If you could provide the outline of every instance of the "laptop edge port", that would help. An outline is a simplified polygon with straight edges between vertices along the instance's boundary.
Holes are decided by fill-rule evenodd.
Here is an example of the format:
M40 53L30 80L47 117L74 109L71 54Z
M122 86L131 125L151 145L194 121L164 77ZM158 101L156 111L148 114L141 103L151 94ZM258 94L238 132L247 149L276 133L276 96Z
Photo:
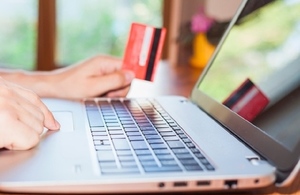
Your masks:
M199 186L209 186L210 185L210 181L197 181L196 185Z
M188 185L188 183L186 182L180 181L178 182L174 182L173 186L174 184L174 187L184 187Z
M237 188L238 181L236 180L225 180L224 184L225 186L225 188L229 189L233 189Z

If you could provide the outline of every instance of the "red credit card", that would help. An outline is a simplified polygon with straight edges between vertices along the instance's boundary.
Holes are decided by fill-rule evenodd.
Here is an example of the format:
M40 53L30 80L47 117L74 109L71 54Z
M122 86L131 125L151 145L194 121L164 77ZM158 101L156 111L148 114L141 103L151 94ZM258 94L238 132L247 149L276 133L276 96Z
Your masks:
M234 91L223 103L223 104L244 118L249 121L253 121L256 117L258 115L259 115L268 104L269 100L266 96L250 79L246 79L239 87L239 88Z
M136 78L151 81L153 81L157 66L160 59L163 45L165 38L166 32L166 28L157 28L145 25L144 24L132 23L128 40L124 55L122 68L124 69L131 70L135 72Z

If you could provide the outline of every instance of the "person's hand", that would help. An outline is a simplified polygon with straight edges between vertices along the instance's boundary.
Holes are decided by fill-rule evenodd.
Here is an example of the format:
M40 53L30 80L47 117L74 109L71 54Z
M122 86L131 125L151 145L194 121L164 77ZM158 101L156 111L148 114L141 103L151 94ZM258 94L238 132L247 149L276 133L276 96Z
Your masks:
M72 99L77 99L102 96L113 97L122 97L126 96L129 90L131 82L134 77L134 73L130 71L121 70L122 62L121 60L113 57L99 55L77 64L51 71L47 71L41 72L42 71L6 70L1 70L0 75L6 80L17 84L31 90L41 97Z
M101 96L114 97L124 97L128 93L131 82L134 77L134 73L130 71L125 71L121 70L122 61L119 59L107 56L97 56L72 66L56 70L52 72L53 76L52 81L54 87L52 87L53 91L54 97L67 98L81 98Z
M35 146L39 143L40 136L44 130L44 127L51 130L58 130L60 126L51 113L36 94L15 84L6 81L0 77L0 148L4 148L12 150L26 150L31 148Z

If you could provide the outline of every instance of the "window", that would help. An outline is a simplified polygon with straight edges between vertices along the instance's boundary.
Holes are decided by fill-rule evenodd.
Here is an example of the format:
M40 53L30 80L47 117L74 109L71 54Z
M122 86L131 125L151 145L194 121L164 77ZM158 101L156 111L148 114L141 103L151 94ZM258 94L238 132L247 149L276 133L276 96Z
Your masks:
M110 54L116 56L122 56L126 43L131 22L139 22L157 26L162 26L162 0L87 0L83 1L63 0L57 0L57 49L56 64L61 65L68 65L89 57L99 53L106 54Z
M140 22L155 26L162 26L162 0L87 0L83 1L63 0L54 0L50 1L42 0L0 0L0 46L0 66L5 66L10 68L35 69L37 64L36 59L44 59L38 62L40 68L49 62L49 56L45 59L41 55L44 55L46 51L52 52L51 48L47 48L47 44L44 42L51 33L48 29L40 31L44 33L39 44L37 44L37 40L38 24L38 2L43 3L39 8L43 18L42 28L51 28L44 22L52 21L51 14L55 14L56 20L56 39L55 64L62 66L72 64L78 61L100 53L118 56L122 57L126 42L131 22ZM56 1L56 9L50 8ZM44 69L51 69L51 63ZM37 53L37 45L44 48L39 48Z
M32 69L35 67L36 49L36 41L37 5L37 0L1 0L0 4L0 65L2 67L18 68L27 69Z

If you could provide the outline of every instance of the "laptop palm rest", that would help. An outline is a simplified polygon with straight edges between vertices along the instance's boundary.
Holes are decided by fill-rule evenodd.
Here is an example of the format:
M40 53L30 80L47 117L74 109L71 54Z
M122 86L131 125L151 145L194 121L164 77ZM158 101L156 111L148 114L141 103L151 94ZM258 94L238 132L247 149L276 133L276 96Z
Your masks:
M70 132L74 131L74 127L73 118L72 112L68 111L56 111L54 112L53 113L53 114L56 120L60 123L61 127L60 126L60 131L65 132Z

